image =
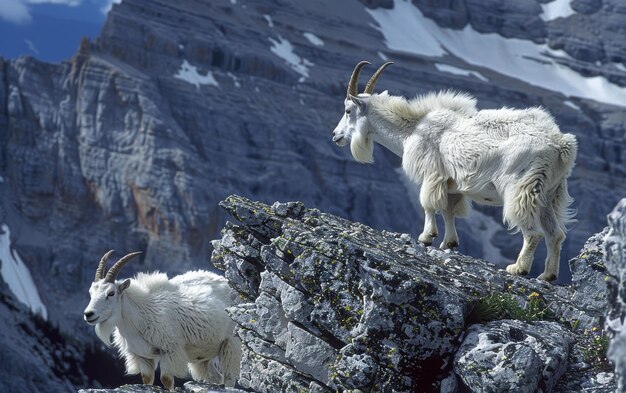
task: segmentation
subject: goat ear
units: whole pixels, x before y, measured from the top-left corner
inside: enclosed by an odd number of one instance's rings
[[[363,111],[367,108],[366,107],[367,104],[365,100],[359,97],[351,95],[349,95],[350,100],[354,102],[362,112]]]
[[[130,286],[131,282],[131,280],[130,279],[126,279],[126,280],[122,282],[122,283],[118,285],[118,292],[121,293]]]

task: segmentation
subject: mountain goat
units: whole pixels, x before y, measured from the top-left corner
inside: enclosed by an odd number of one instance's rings
[[[131,253],[118,260],[105,276],[104,272],[106,263],[113,250],[102,256],[89,291],[91,298],[83,316],[87,323],[95,326],[96,335],[108,346],[114,345],[125,360],[127,374],[141,374],[143,383],[150,385],[154,382],[155,369],[160,363],[161,381],[167,389],[174,390],[174,377],[184,377],[190,373],[193,379],[233,386],[238,376],[241,356],[241,342],[233,335],[234,325],[224,309],[231,304],[227,280],[213,273],[204,271],[193,271],[168,279],[164,273],[139,274],[133,279],[116,282],[116,277],[123,266],[140,252]],[[215,358],[219,359],[220,372],[214,365]]]
[[[351,77],[345,101],[345,113],[333,133],[333,141],[340,147],[350,144],[351,153],[356,160],[363,163],[373,163],[373,143],[377,142],[401,157],[403,170],[410,179],[421,185],[420,202],[425,212],[425,224],[419,240],[429,246],[437,235],[435,213],[440,212],[444,217],[445,233],[441,248],[452,248],[458,246],[458,237],[454,222],[455,216],[468,216],[472,200],[482,204],[503,206],[503,219],[510,229],[522,230],[524,243],[516,262],[506,267],[508,273],[525,276],[530,270],[535,250],[541,238],[545,236],[547,251],[545,270],[538,278],[549,281],[558,277],[561,245],[565,238],[566,225],[573,221],[573,212],[568,208],[573,201],[567,191],[567,179],[571,173],[577,153],[577,143],[574,135],[561,133],[551,116],[541,108],[484,110],[477,111],[475,99],[465,94],[450,92],[430,94],[409,100],[402,97],[373,93],[378,78],[390,62],[380,67],[368,82],[362,95],[357,92],[358,79],[362,68],[370,62],[363,61],[356,65]]]

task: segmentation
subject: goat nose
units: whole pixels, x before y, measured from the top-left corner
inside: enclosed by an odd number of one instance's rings
[[[94,315],[94,312],[91,311],[88,311],[84,312],[84,314],[85,318],[89,318]]]

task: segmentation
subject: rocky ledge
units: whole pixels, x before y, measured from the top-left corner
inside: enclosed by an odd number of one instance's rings
[[[570,262],[573,275],[573,285],[555,286],[533,278],[513,277],[486,261],[421,245],[408,235],[381,231],[294,203],[267,205],[232,195],[221,204],[240,224],[228,222],[222,232],[222,239],[214,241],[213,264],[224,270],[241,302],[228,310],[238,325],[238,333],[245,344],[240,383],[243,388],[260,392],[301,391],[329,392],[338,390],[387,391],[507,391],[514,386],[516,392],[577,392],[584,388],[599,392],[615,391],[615,379],[605,356],[608,339],[603,330],[604,316],[608,303],[604,283],[609,277],[602,259],[604,232],[591,238],[578,256]]]
[[[483,260],[422,245],[407,235],[376,230],[305,206],[298,202],[267,205],[233,195],[220,204],[239,222],[228,222],[222,232],[222,238],[213,242],[212,264],[224,270],[238,303],[228,310],[244,343],[240,388],[258,392],[322,392],[345,391],[382,392],[550,392],[614,392],[618,383],[606,356],[609,338],[604,329],[605,312],[612,310],[614,328],[626,309],[620,285],[626,253],[626,200],[611,215],[611,227],[590,238],[579,255],[570,261],[574,283],[561,287],[530,278],[512,276]],[[154,388],[126,387],[117,392],[152,392]],[[615,359],[622,355],[621,341],[611,346]],[[185,385],[185,392],[201,392],[213,390],[192,390]],[[605,281],[613,290],[607,297]],[[606,264],[606,254],[615,261]]]
[[[180,393],[246,393],[241,390],[214,385],[195,382],[187,382],[181,387],[177,387],[173,392]],[[156,393],[171,392],[157,386],[137,385],[125,385],[115,389],[82,389],[77,393]]]

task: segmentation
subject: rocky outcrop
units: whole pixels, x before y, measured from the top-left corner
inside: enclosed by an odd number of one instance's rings
[[[474,324],[467,329],[465,337],[454,358],[454,370],[465,385],[474,391],[483,391],[531,393],[538,391],[551,392],[566,369],[570,345],[573,339],[572,335],[567,329],[557,322],[538,321],[531,323],[514,320],[499,320],[483,324]]]
[[[166,390],[157,386],[141,385],[123,385],[118,388],[112,389],[82,389],[77,392],[80,393],[160,393],[171,392]],[[187,382],[181,387],[177,387],[174,392],[181,393],[245,393],[241,390],[232,388],[225,388],[220,386],[195,382]]]
[[[610,229],[607,235],[604,247],[606,268],[608,272],[607,283],[610,305],[607,315],[607,328],[615,334],[610,344],[608,356],[614,364],[618,383],[618,391],[626,391],[626,328],[623,323],[626,318],[626,199],[622,199],[613,211],[608,217]]]
[[[581,384],[608,391],[612,390],[613,378],[585,359],[585,331],[598,330],[607,297],[585,300],[575,287],[551,285],[537,280],[511,276],[485,261],[420,245],[408,235],[378,231],[296,203],[266,205],[232,195],[221,204],[241,224],[227,223],[220,240],[214,242],[213,264],[223,269],[241,303],[229,309],[244,344],[244,357],[239,383],[245,388],[260,392],[293,390],[328,391],[351,389],[373,389],[377,391],[435,391],[443,390],[500,391],[496,387],[515,386],[521,391],[574,392],[575,388],[559,381],[564,374]],[[585,269],[589,279],[603,279],[607,271],[586,261],[596,245],[591,241],[573,265],[574,271]]]

